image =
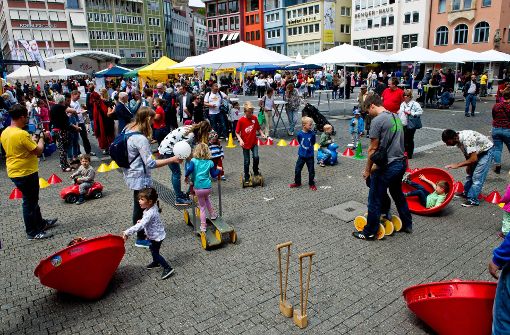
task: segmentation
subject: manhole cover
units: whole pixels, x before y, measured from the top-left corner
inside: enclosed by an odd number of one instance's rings
[[[334,216],[343,221],[348,222],[353,221],[355,217],[359,215],[363,215],[367,210],[367,205],[354,201],[349,201],[338,205],[324,209],[323,212],[330,215]]]
[[[175,195],[173,191],[166,186],[156,181],[153,181],[153,186],[156,190],[158,193],[159,198],[164,202],[172,206],[177,209],[181,209],[185,206],[175,206]]]

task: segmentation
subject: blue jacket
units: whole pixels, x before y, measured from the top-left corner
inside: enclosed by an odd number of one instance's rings
[[[360,117],[358,120],[358,125],[357,130],[358,134],[363,132],[364,130],[364,120]],[[355,118],[354,116],[351,120],[351,121],[349,124],[349,133],[351,134],[356,132],[353,125]]]
[[[510,234],[507,234],[504,240],[493,252],[493,261],[497,266],[501,268],[505,266],[509,261],[510,263]]]
[[[188,164],[186,170],[185,176],[187,177],[192,174],[192,180],[194,188],[199,189],[206,189],[211,188],[211,180],[209,176],[215,178],[222,172],[214,167],[214,163],[210,160],[192,158]]]
[[[316,142],[316,135],[314,131],[305,132],[301,130],[297,135],[297,140],[299,143],[298,155],[301,157],[306,158],[314,157],[314,145]]]

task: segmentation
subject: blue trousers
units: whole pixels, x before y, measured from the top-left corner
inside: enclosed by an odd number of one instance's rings
[[[224,120],[224,116],[220,113],[216,114],[209,114],[209,118],[212,128],[217,132],[219,137],[227,137],[226,130],[226,126]]]
[[[244,168],[244,180],[247,181],[249,180],[249,175],[250,155],[250,151],[252,152],[253,162],[253,171],[254,175],[258,175],[260,174],[259,167],[258,169],[259,163],[258,147],[256,144],[253,148],[249,149],[244,149],[243,147]]]
[[[181,189],[181,173],[180,164],[176,163],[172,163],[168,165],[171,172],[171,181],[175,196],[177,199],[182,198],[186,197],[185,196]],[[171,155],[163,155],[163,158],[169,158],[174,156],[173,154]]]
[[[507,264],[503,269],[500,275],[497,287],[495,299],[493,307],[493,314],[492,335],[510,335],[510,266]]]
[[[465,115],[468,115],[469,113],[469,107],[471,104],[472,109],[471,112],[472,116],[475,112],[476,106],[476,95],[474,94],[467,94],[466,98],[465,99]]]
[[[412,187],[416,189],[407,193],[407,196],[418,196],[420,203],[423,207],[426,207],[427,199],[427,197],[430,193],[421,185],[420,184],[409,181],[408,184]]]
[[[314,166],[314,158],[313,156],[309,157],[306,157],[298,156],[298,159],[296,163],[295,170],[295,183],[299,185],[301,184],[301,173],[304,166],[306,164],[308,170],[309,176],[309,186],[311,186],[315,185],[314,179],[315,175]]]
[[[464,193],[471,201],[475,203],[479,203],[478,197],[481,192],[484,183],[491,166],[493,160],[493,156],[494,146],[484,154],[478,157],[478,162],[474,166],[471,172],[466,177],[464,188]]]
[[[16,187],[22,192],[22,205],[23,219],[24,221],[26,234],[33,237],[42,231],[45,226],[38,203],[39,197],[39,178],[37,172],[30,175],[21,177],[11,178]]]
[[[167,262],[163,256],[161,256],[160,252],[160,248],[163,241],[159,241],[150,240],[151,243],[149,248],[151,252],[153,258],[153,262],[156,263],[160,264],[163,268],[167,269],[172,267],[167,263]]]
[[[492,137],[494,145],[494,153],[493,151],[494,159],[494,163],[500,165],[501,163],[501,157],[504,143],[510,152],[510,128],[498,128],[494,127],[492,130]]]

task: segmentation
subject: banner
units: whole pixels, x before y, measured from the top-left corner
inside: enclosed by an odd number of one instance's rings
[[[12,41],[8,41],[8,44],[11,56],[11,60],[18,60],[17,50],[15,48],[14,42]],[[17,70],[19,67],[19,65],[13,65],[13,70]]]
[[[49,41],[45,41],[46,49],[46,54],[47,58],[53,56],[54,56],[54,55],[52,51],[49,46]]]
[[[35,59],[31,56],[30,47],[27,41],[23,39],[20,39],[18,42],[24,47],[25,51],[22,51],[18,49],[20,51],[25,55],[24,59],[28,61],[33,60]]]
[[[335,19],[335,2],[326,2],[325,0],[324,5],[324,28],[323,39],[324,43],[329,44],[334,44]]]
[[[204,74],[204,80],[209,80],[211,76],[212,72],[212,68],[206,68]]]
[[[41,68],[45,69],[45,64],[43,58],[41,54],[36,40],[33,40],[29,42],[30,51],[31,49],[33,59],[36,60]]]

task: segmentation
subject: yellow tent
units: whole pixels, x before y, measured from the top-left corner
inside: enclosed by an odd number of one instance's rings
[[[141,82],[149,81],[150,82],[156,82],[161,81],[165,82],[170,74],[194,74],[194,68],[167,69],[171,66],[178,63],[165,56],[164,56],[159,59],[153,63],[139,70],[138,73]]]

